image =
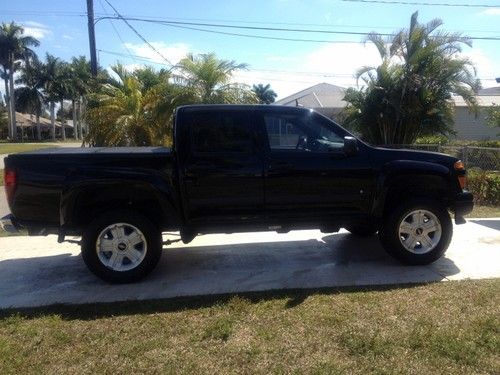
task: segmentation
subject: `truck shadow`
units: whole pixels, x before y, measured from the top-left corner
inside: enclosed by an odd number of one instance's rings
[[[30,306],[62,304],[87,304],[84,309],[66,305],[29,309],[23,311],[57,311],[69,318],[122,313],[121,309],[109,307],[122,303],[126,306],[123,313],[142,313],[148,305],[150,311],[170,311],[191,306],[206,306],[239,294],[255,301],[286,296],[290,298],[287,307],[297,306],[309,295],[316,293],[335,293],[362,289],[385,290],[405,286],[439,281],[459,272],[453,261],[445,257],[430,266],[412,267],[401,265],[386,254],[375,237],[367,238],[358,238],[348,234],[341,233],[325,236],[318,240],[251,243],[215,246],[202,246],[166,249],[156,270],[142,282],[125,286],[106,284],[88,272],[81,258],[71,254],[21,259],[11,259],[0,261],[0,309],[12,306]],[[19,309],[3,311],[2,315]],[[138,300],[147,302],[118,302]]]
[[[489,228],[494,229],[500,231],[500,219],[489,219],[485,220],[477,219],[469,219],[467,220],[473,223],[485,226]]]

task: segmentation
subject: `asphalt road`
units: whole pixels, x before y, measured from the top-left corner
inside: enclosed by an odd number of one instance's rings
[[[500,218],[494,219],[472,219],[466,224],[455,228],[453,240],[446,255],[432,265],[414,267],[402,265],[386,255],[375,237],[359,239],[343,231],[336,234],[323,234],[318,231],[297,231],[286,234],[277,234],[273,232],[199,236],[190,245],[176,244],[166,248],[159,265],[149,277],[140,283],[125,285],[109,285],[92,275],[85,267],[76,244],[57,244],[55,236],[43,237],[20,237],[0,238],[0,308],[45,305],[57,303],[85,303],[153,299],[171,297],[285,289],[433,282],[470,278],[475,279],[500,277]]]

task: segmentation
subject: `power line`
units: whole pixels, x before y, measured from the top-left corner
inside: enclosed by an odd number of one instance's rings
[[[325,34],[355,35],[362,36],[366,36],[367,32],[329,30],[313,29],[305,29],[283,28],[269,27],[247,26],[221,24],[174,21],[162,21],[150,19],[133,17],[125,17],[120,16],[120,18],[125,20],[152,23],[167,26],[183,28],[198,31],[209,32],[226,35],[252,37],[262,39],[270,39],[291,41],[304,42],[329,43],[335,43],[335,41],[329,40],[307,39],[272,37],[259,35],[231,33],[220,31],[195,28],[190,26],[212,27],[238,29],[245,29],[267,31],[290,32],[312,33]],[[487,40],[500,41],[500,37],[491,37],[467,36],[467,39],[476,40]],[[379,33],[379,35],[391,37],[397,35],[392,33]],[[106,19],[106,17],[102,17],[101,19]],[[346,43],[346,41],[341,42]]]
[[[122,17],[115,7],[107,0],[104,0],[115,12],[117,14],[118,18],[119,19],[123,20],[132,31],[155,52],[161,57],[169,64],[173,66],[173,64],[160,52],[150,43],[127,21],[124,17]]]
[[[341,1],[348,2],[371,3],[383,4],[400,5],[413,5],[432,6],[455,7],[462,7],[483,8],[500,8],[500,5],[482,4],[471,4],[439,3],[421,2],[399,1],[395,0],[391,1],[387,0],[343,0]]]
[[[129,55],[133,60],[137,62],[134,57],[130,50],[122,38],[114,24],[110,18],[109,21],[116,34],[121,42],[123,47],[125,48]],[[106,15],[108,15],[103,3],[102,0],[99,0],[101,7]]]
[[[217,19],[195,18],[160,17],[158,17],[147,15],[132,15],[122,14],[123,18],[129,19],[134,18],[144,18],[154,20],[169,22],[176,20],[194,21],[213,22],[239,23],[246,24],[269,24],[269,22],[259,21],[237,20]],[[350,28],[382,29],[396,29],[401,26],[373,25],[329,24],[319,23],[305,23],[283,22],[273,22],[273,25],[307,26],[329,27]],[[32,11],[0,10],[0,14],[9,15],[30,15],[47,16],[80,17],[86,17],[86,13],[63,11]],[[495,30],[467,29],[461,30],[448,30],[451,32],[468,32],[491,33],[499,33]],[[103,13],[95,12],[95,15],[98,20],[102,17],[110,16],[108,13]],[[366,31],[365,34],[367,34],[371,31]]]
[[[249,67],[247,71],[252,72],[275,73],[290,74],[310,76],[329,78],[350,78],[354,75],[350,74],[339,74],[324,72],[311,72],[299,71],[285,70],[273,69],[253,68]],[[133,55],[134,58],[142,61],[160,65],[164,66],[168,64],[158,62],[146,57],[137,55]],[[98,51],[107,54],[125,57],[130,57],[129,55],[119,52],[99,49]],[[496,78],[480,78],[481,80],[490,81],[494,81]],[[265,79],[271,79],[269,78],[262,78]]]
[[[134,18],[132,17],[151,19],[168,22],[173,21],[190,21],[213,22],[220,22],[238,24],[261,24],[268,25],[269,22],[260,21],[235,19],[231,20],[223,19],[190,18],[164,17],[159,17],[144,15],[124,15],[125,18]],[[275,25],[302,26],[307,26],[326,27],[330,28],[334,27],[345,28],[360,28],[371,29],[365,33],[369,33],[372,29],[388,29],[393,30],[401,27],[401,25],[394,26],[380,25],[376,26],[368,25],[336,24],[314,23],[305,23],[283,22],[274,22],[273,20],[272,24]],[[470,29],[465,29],[461,30],[448,30],[451,32],[470,32],[493,33],[498,33],[498,29],[494,31],[490,30]]]
[[[328,40],[306,39],[279,37],[264,36],[262,35],[248,34],[236,33],[211,30],[179,25],[173,25],[166,23],[162,25],[177,28],[203,32],[224,35],[249,38],[271,40],[285,41],[300,42],[325,43],[337,44],[354,43],[357,41],[338,41]]]

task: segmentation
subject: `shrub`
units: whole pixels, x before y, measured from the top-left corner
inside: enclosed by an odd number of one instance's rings
[[[449,137],[447,137],[443,135],[429,135],[427,136],[423,136],[416,139],[415,143],[418,144],[438,144],[445,145],[449,143],[450,141]]]
[[[487,205],[500,206],[500,174],[491,172],[470,170],[468,177],[468,188],[474,195],[475,202],[480,205]]]

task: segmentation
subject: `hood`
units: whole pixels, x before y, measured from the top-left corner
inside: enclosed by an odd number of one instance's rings
[[[394,160],[408,160],[426,162],[443,165],[449,168],[453,168],[454,163],[458,160],[457,158],[446,154],[434,152],[424,151],[411,150],[407,149],[390,149],[377,147],[373,149],[377,151],[377,155],[386,162]]]

